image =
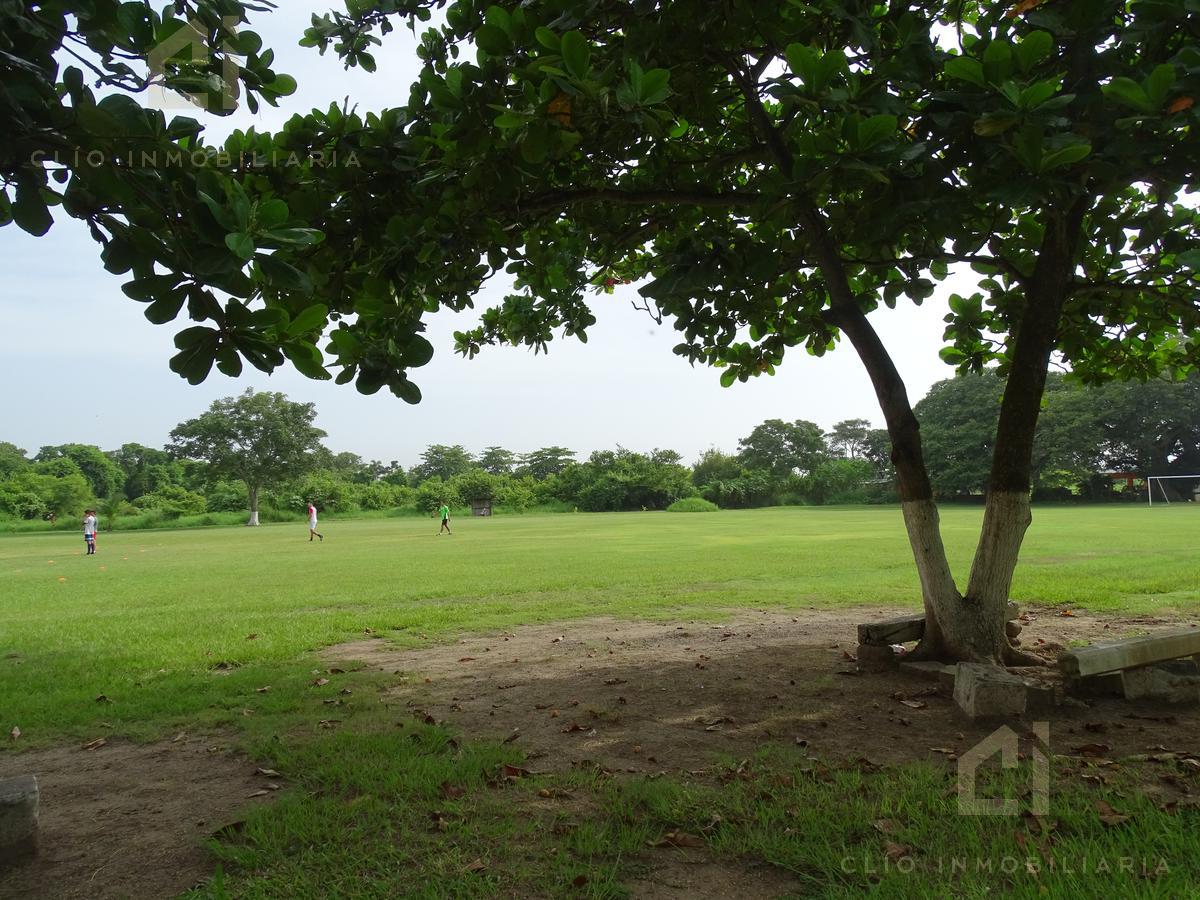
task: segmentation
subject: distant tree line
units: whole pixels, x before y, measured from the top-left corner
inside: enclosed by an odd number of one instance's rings
[[[739,441],[735,453],[711,447],[690,467],[675,450],[599,450],[582,459],[568,447],[549,446],[522,453],[492,445],[475,454],[460,445],[430,445],[407,471],[398,461],[365,460],[351,452],[334,453],[324,445],[312,405],[295,403],[280,394],[248,392],[218,401],[203,415],[178,425],[163,449],[128,443],[110,452],[82,442],[43,447],[32,457],[11,443],[0,442],[0,516],[24,520],[75,516],[90,505],[110,524],[125,515],[147,523],[214,513],[250,512],[253,524],[261,507],[268,518],[291,517],[311,499],[322,511],[393,510],[428,513],[444,502],[457,508],[479,499],[513,512],[542,508],[588,511],[659,510],[682,498],[701,497],[726,509],[791,504],[889,502],[895,499],[888,436],[864,419],[844,419],[827,432],[808,420],[767,419]],[[1125,482],[1111,474],[1158,475],[1200,473],[1200,376],[1177,382],[1111,383],[1095,388],[1052,374],[1038,427],[1034,458],[1035,498],[1102,500],[1121,497]],[[999,375],[964,375],[937,383],[916,407],[934,487],[944,500],[982,495],[986,483],[1003,382]],[[1189,498],[1193,485],[1183,481],[1167,489]]]
[[[1112,476],[1127,473],[1141,479],[1150,475],[1190,475],[1200,473],[1200,373],[1180,381],[1114,382],[1089,387],[1059,374],[1050,374],[1036,431],[1033,458],[1033,494],[1035,499],[1079,499],[1095,501],[1145,498],[1142,486],[1129,493],[1124,479]],[[937,383],[915,408],[934,487],[943,499],[983,495],[991,464],[993,439],[1004,383],[995,373],[958,377]],[[1178,499],[1189,499],[1200,480],[1174,482],[1165,489]]]

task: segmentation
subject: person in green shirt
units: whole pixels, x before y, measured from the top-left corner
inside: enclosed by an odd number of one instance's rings
[[[452,534],[449,522],[449,506],[442,500],[438,511],[442,522],[438,533],[439,537],[443,530],[447,533]]]

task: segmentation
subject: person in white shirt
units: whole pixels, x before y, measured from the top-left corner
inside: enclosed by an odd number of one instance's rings
[[[310,535],[310,543],[314,536],[323,542],[323,536],[317,530],[317,511],[314,502],[310,500],[307,507]]]
[[[94,510],[89,509],[85,511],[83,526],[86,548],[87,548],[86,555],[95,555],[96,551],[96,543],[97,521]]]

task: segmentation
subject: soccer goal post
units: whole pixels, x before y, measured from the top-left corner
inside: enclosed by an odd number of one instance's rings
[[[1154,505],[1156,484],[1159,492],[1161,502],[1169,505],[1171,501],[1162,482],[1174,480],[1188,480],[1200,483],[1200,473],[1190,475],[1156,476],[1147,476],[1146,481],[1149,506]]]

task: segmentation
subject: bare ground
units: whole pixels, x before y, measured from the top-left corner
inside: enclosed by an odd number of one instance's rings
[[[853,661],[855,625],[910,612],[890,606],[788,613],[738,610],[727,626],[693,621],[683,625],[596,619],[462,637],[459,641],[403,650],[381,638],[358,641],[326,650],[329,665],[373,668],[395,675],[388,699],[400,716],[432,717],[462,731],[466,738],[513,739],[542,772],[594,764],[616,773],[704,773],[722,755],[740,760],[765,742],[795,743],[821,755],[863,756],[879,764],[946,758],[971,746],[994,727],[968,723],[935,684],[905,673],[859,674]],[[219,739],[184,737],[147,746],[112,739],[94,751],[72,747],[0,755],[0,777],[35,772],[42,790],[42,853],[32,862],[0,874],[0,897],[150,898],[175,896],[212,873],[202,840],[239,819],[248,804],[268,801],[270,783]],[[1200,746],[1200,710],[1098,699],[1052,712],[1051,751],[1070,756],[1079,745],[1103,742],[1110,757]],[[795,890],[785,872],[712,860],[698,849],[668,848],[646,856],[647,874],[631,884],[633,896],[653,900],[699,897],[768,898]],[[1068,642],[1113,639],[1180,625],[1180,621],[1153,617],[1105,617],[1033,608],[1025,624],[1024,645],[1051,658]]]
[[[255,774],[256,765],[230,752],[221,739],[184,737],[145,746],[112,738],[92,751],[75,746],[0,755],[0,777],[32,773],[38,776],[40,795],[40,852],[32,861],[0,873],[0,898],[155,898],[176,896],[212,874],[212,862],[201,841],[224,827],[235,823],[247,805],[268,799],[269,780]]]
[[[511,739],[547,772],[595,762],[610,771],[648,774],[694,772],[712,765],[718,756],[745,757],[766,741],[794,743],[822,755],[864,756],[876,763],[894,764],[964,752],[996,727],[962,718],[948,693],[920,677],[900,672],[860,674],[853,659],[855,625],[911,612],[889,606],[790,613],[740,610],[727,626],[693,621],[683,625],[598,619],[525,627],[517,631],[463,637],[459,642],[403,650],[377,638],[329,648],[326,659],[344,666],[355,663],[395,674],[395,704],[421,717],[432,716],[472,738]],[[1200,744],[1200,715],[1196,709],[1097,699],[1054,709],[1051,715],[1051,751],[1069,756],[1076,746],[1102,740],[1112,757],[1142,753],[1151,747],[1188,748]],[[1065,618],[1058,610],[1028,610],[1022,645],[1051,659],[1069,642],[1107,640],[1179,626],[1180,621],[1154,617],[1103,617],[1080,613]],[[1052,681],[1056,673],[1048,668],[1041,677]]]

